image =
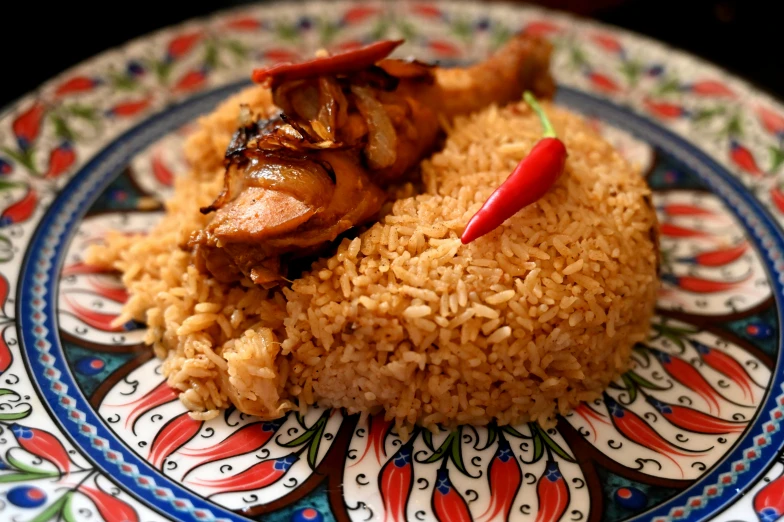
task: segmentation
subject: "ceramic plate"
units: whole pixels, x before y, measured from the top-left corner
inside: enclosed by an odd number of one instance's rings
[[[784,107],[743,82],[690,56],[627,32],[550,12],[507,5],[298,3],[250,7],[167,29],[108,52],[63,74],[7,109],[0,122],[0,519],[23,522],[198,520],[461,522],[509,518],[515,522],[655,520],[775,521],[784,517],[784,397],[781,338],[784,269]],[[640,165],[653,190],[661,223],[663,284],[649,340],[635,351],[636,367],[614,383],[601,400],[580,407],[548,431],[528,424],[493,430],[470,428],[402,440],[380,417],[364,422],[337,411],[312,410],[307,414],[265,423],[232,410],[209,422],[192,421],[160,375],[160,363],[141,343],[143,324],[111,325],[127,295],[114,274],[102,273],[82,263],[83,250],[109,230],[146,231],[161,217],[161,201],[171,192],[172,178],[187,168],[178,150],[194,119],[246,84],[255,64],[307,56],[319,48],[344,49],[379,38],[406,37],[404,53],[449,64],[480,60],[517,30],[548,37],[556,47],[552,68],[559,83],[557,102],[585,115],[623,154]]]

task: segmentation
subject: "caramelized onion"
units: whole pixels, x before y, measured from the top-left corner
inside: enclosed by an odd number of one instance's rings
[[[351,85],[351,91],[355,96],[358,109],[367,122],[369,130],[368,137],[368,143],[365,149],[366,157],[371,168],[378,169],[384,168],[393,164],[396,158],[397,138],[394,127],[382,104],[375,98],[372,91],[366,87]]]

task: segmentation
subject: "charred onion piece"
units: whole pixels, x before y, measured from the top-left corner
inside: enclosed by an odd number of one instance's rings
[[[317,58],[298,63],[280,63],[267,68],[254,70],[252,76],[254,82],[266,85],[273,83],[311,78],[316,76],[346,74],[363,70],[373,65],[377,62],[385,58],[404,42],[401,40],[385,40],[370,44],[360,48],[329,56]]]

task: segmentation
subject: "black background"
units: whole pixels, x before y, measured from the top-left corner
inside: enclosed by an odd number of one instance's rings
[[[173,2],[169,0],[124,2],[105,2],[98,9],[79,2],[28,2],[3,3],[3,21],[0,25],[0,41],[3,55],[0,79],[0,106],[7,104],[65,69],[106,49],[159,28],[224,8],[246,3],[238,0]],[[596,0],[592,1],[544,0],[537,3],[568,10],[644,34],[681,48],[714,62],[745,78],[778,97],[784,99],[784,0]]]

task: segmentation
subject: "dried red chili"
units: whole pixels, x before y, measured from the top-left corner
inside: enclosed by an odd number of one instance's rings
[[[503,184],[497,188],[480,209],[469,221],[461,237],[462,244],[466,244],[490,232],[499,226],[507,219],[523,208],[540,199],[553,185],[563,172],[567,155],[566,147],[561,140],[557,138],[554,128],[531,92],[525,92],[524,99],[539,117],[544,128],[543,137],[538,141],[530,152],[518,165]]]
[[[257,83],[268,84],[272,82],[298,80],[323,75],[347,74],[365,69],[384,59],[403,43],[403,40],[384,40],[338,54],[316,58],[298,63],[279,63],[266,68],[253,70],[252,80]]]

